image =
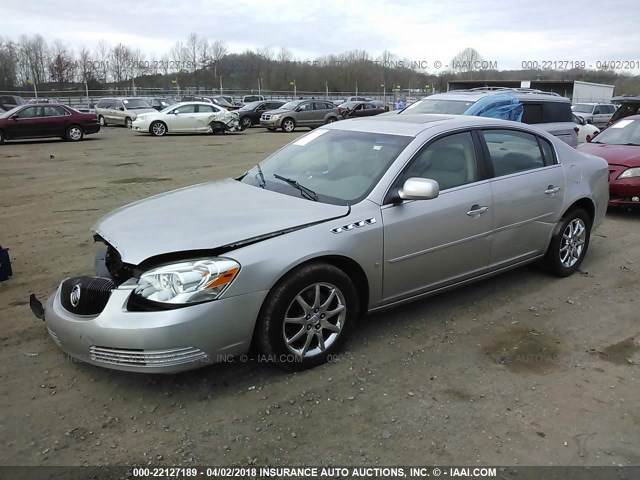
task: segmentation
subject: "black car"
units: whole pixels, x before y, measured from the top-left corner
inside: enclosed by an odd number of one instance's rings
[[[13,95],[0,95],[0,109],[5,110],[3,111],[8,111],[18,106],[26,104],[26,101],[21,97]]]
[[[286,102],[278,101],[256,101],[248,103],[238,110],[236,112],[239,116],[240,125],[242,130],[252,126],[260,124],[260,118],[262,113],[269,110],[275,110],[281,107]]]
[[[361,101],[352,101],[341,104],[338,108],[339,114],[344,118],[350,118],[372,116],[380,114],[386,111],[384,107],[375,104],[371,102]]]

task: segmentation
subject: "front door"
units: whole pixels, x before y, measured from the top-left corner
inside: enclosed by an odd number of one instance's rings
[[[471,132],[466,131],[442,137],[428,144],[417,153],[394,184],[391,191],[397,191],[407,178],[416,177],[435,179],[439,183],[440,193],[437,198],[429,200],[403,201],[395,204],[387,204],[382,207],[382,216],[384,227],[384,270],[383,293],[384,300],[390,302],[455,283],[480,274],[486,270],[490,256],[492,221],[492,195],[490,183],[480,172]]]

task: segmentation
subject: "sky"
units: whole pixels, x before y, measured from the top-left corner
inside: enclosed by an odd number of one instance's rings
[[[358,0],[288,1],[266,2],[243,0],[191,0],[184,2],[173,0],[110,0],[106,2],[82,2],[66,0],[0,0],[2,18],[0,36],[13,40],[39,33],[49,42],[59,39],[77,52],[83,45],[93,50],[102,39],[112,46],[121,43],[145,53],[147,59],[158,59],[178,41],[185,41],[192,31],[211,40],[224,40],[231,54],[270,46],[276,53],[284,46],[299,60],[312,60],[322,56],[357,49],[365,50],[375,58],[387,50],[400,58],[417,62],[433,73],[449,64],[452,57],[467,47],[475,48],[485,60],[496,62],[498,69],[519,69],[534,62],[551,66],[567,66],[571,62],[585,62],[586,67],[596,68],[600,62],[616,60],[629,62],[617,65],[637,75],[640,70],[640,2],[636,0],[609,0],[602,2],[563,0],[456,0],[451,2],[428,0]]]

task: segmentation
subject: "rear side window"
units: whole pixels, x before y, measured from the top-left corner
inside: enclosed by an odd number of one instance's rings
[[[570,103],[566,102],[547,102],[542,104],[543,110],[543,123],[570,122],[572,122],[572,112],[570,107]]]
[[[543,153],[544,160],[544,164],[547,166],[557,164],[557,161],[555,156],[554,151],[550,143],[544,138],[538,137],[538,141],[540,146]]]
[[[212,105],[197,105],[197,113],[213,113],[218,111],[216,110],[214,110],[214,106]]]
[[[522,119],[522,123],[532,124],[536,124],[543,123],[542,104],[524,103],[523,104],[524,109]]]
[[[508,130],[485,130],[481,132],[490,154],[490,158],[495,177],[503,176],[543,167],[545,162],[541,148],[535,135],[523,132]]]

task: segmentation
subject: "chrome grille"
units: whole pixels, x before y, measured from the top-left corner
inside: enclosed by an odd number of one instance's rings
[[[56,334],[48,327],[47,326],[47,330],[50,336],[56,344],[58,347],[62,347],[61,343]]]
[[[158,366],[171,366],[200,361],[207,361],[208,357],[205,353],[194,347],[185,347],[163,350],[116,349],[107,347],[91,346],[89,350],[91,360],[97,362],[116,365],[143,366],[153,367]]]

